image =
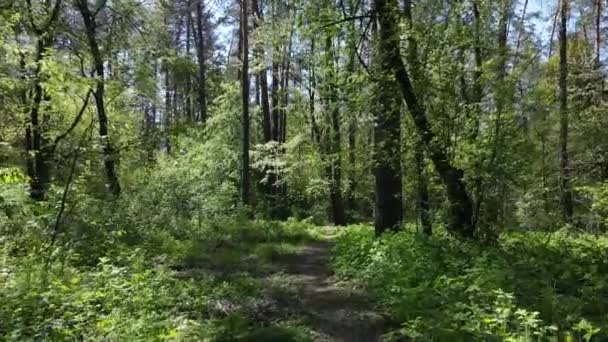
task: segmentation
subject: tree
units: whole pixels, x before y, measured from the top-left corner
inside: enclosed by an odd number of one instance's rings
[[[42,84],[42,66],[47,53],[54,41],[56,27],[62,4],[61,0],[45,3],[44,11],[47,12],[47,17],[43,18],[43,24],[37,24],[31,2],[26,3],[27,16],[24,25],[36,36],[36,47],[34,59],[35,66],[33,72],[32,99],[28,99],[26,89],[21,93],[21,102],[29,113],[26,121],[25,138],[25,144],[27,172],[30,179],[30,196],[34,199],[39,201],[45,199],[51,180],[51,146],[46,136],[45,128],[48,128],[49,115],[45,113],[40,118],[40,112],[42,108],[42,103],[46,96]],[[25,74],[25,56],[21,54],[21,72]]]
[[[198,70],[198,86],[197,91],[199,111],[199,120],[204,123],[207,121],[207,105],[206,82],[206,67],[205,48],[206,48],[204,32],[204,0],[198,0],[196,6],[196,19],[195,38],[197,59],[199,67]]]
[[[249,146],[249,124],[249,99],[250,95],[249,64],[249,43],[248,38],[249,34],[248,19],[248,0],[241,0],[241,45],[242,59],[241,82],[242,110],[241,122],[242,124],[242,140],[241,161],[242,165],[241,188],[241,200],[243,205],[246,206],[250,203],[250,196],[249,191],[250,183]]]
[[[397,2],[393,0],[377,0],[375,4],[375,13],[378,19],[380,63],[384,66],[383,70],[388,70],[396,80],[421,139],[424,144],[435,167],[446,188],[449,205],[449,213],[450,217],[448,225],[449,230],[463,237],[473,237],[475,229],[472,219],[473,213],[473,206],[464,181],[464,172],[451,164],[444,151],[439,147],[430,123],[427,117],[425,108],[418,98],[413,88],[407,71],[400,56],[399,49],[399,36],[397,14]],[[383,175],[389,177],[393,177],[389,171]],[[393,185],[398,184],[395,179]],[[396,207],[393,203],[392,208]]]
[[[559,152],[560,158],[560,185],[562,212],[563,217],[566,222],[571,222],[573,215],[573,210],[572,193],[570,181],[570,172],[568,146],[569,123],[568,102],[568,46],[567,42],[568,6],[568,0],[561,0],[560,13],[560,18],[559,41],[560,45],[559,60],[559,99],[560,129],[559,142],[560,148]]]
[[[88,0],[75,0],[75,4],[81,15],[84,23],[86,36],[96,75],[96,85],[93,94],[97,110],[99,128],[98,131],[102,146],[103,154],[103,162],[109,190],[112,195],[116,197],[120,195],[121,189],[115,165],[116,153],[109,136],[108,121],[105,104],[105,70],[103,57],[97,39],[97,27],[95,15],[99,12],[100,8],[93,13],[89,10]]]
[[[376,95],[375,102],[374,151],[375,203],[375,228],[376,234],[380,234],[390,229],[395,230],[399,228],[403,216],[402,210],[401,147],[401,101],[396,91],[399,86],[395,77],[399,72],[400,68],[405,70],[401,60],[399,48],[400,35],[396,24],[398,21],[397,0],[376,0],[375,5],[377,32],[376,54],[374,58]]]
[[[430,214],[429,194],[424,172],[424,158],[425,160],[424,145],[420,139],[416,139],[414,150],[414,158],[416,166],[417,180],[417,196],[416,205],[418,213],[418,217],[424,234],[428,235],[432,235],[432,224]],[[407,57],[411,72],[414,76],[414,79],[419,79],[419,64],[417,46],[416,40],[412,36],[415,28],[412,17],[412,0],[404,0],[404,15],[408,23],[408,28],[410,31],[408,42],[408,52]]]

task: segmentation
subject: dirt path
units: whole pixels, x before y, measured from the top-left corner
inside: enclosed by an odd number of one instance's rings
[[[277,257],[272,263],[283,271],[272,274],[264,280],[265,287],[264,292],[266,297],[272,301],[279,310],[272,315],[274,319],[279,320],[298,319],[320,335],[316,339],[322,341],[332,341],[367,342],[380,341],[380,337],[385,330],[386,322],[382,315],[376,311],[365,294],[356,291],[344,284],[339,283],[332,275],[331,264],[331,250],[333,243],[330,238],[326,240],[309,243],[294,253]]]

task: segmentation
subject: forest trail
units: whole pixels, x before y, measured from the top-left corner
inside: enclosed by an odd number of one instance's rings
[[[305,243],[294,253],[280,255],[271,261],[278,271],[269,275],[263,280],[264,286],[264,298],[274,303],[279,310],[270,314],[270,320],[281,320],[298,319],[318,335],[316,341],[331,341],[368,342],[379,341],[382,334],[386,331],[387,321],[381,313],[376,310],[366,294],[355,290],[347,284],[339,282],[333,275],[331,264],[331,251],[334,244],[333,237],[334,229],[329,227],[322,230],[324,239]]]

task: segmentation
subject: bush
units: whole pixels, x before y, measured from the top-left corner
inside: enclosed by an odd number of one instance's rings
[[[363,225],[345,229],[339,237],[335,252],[335,266],[338,274],[368,287],[379,303],[390,311],[403,326],[391,333],[390,337],[405,336],[417,340],[503,340],[526,341],[567,334],[576,339],[589,340],[593,336],[605,337],[607,325],[605,314],[608,303],[608,270],[607,239],[587,236],[572,236],[561,232],[550,235],[539,233],[510,233],[502,236],[497,246],[482,246],[476,243],[460,241],[440,232],[435,236],[427,238],[415,234],[412,226],[398,234],[388,234],[374,240],[372,229]]]

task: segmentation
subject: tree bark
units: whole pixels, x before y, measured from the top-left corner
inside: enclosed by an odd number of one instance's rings
[[[250,176],[249,153],[249,103],[250,91],[249,68],[249,63],[248,24],[248,0],[241,0],[241,17],[242,69],[241,73],[242,107],[242,114],[241,118],[242,124],[242,134],[241,149],[242,157],[241,198],[243,206],[248,206],[250,203]]]
[[[559,58],[559,86],[560,120],[560,134],[559,138],[560,152],[560,196],[562,208],[562,214],[565,222],[571,223],[573,214],[573,208],[572,193],[570,181],[570,177],[568,145],[569,122],[568,103],[568,74],[567,51],[567,33],[568,11],[568,0],[561,0],[559,40],[560,45]]]
[[[191,43],[192,31],[193,23],[192,25],[191,4],[190,0],[187,2],[186,23],[186,55],[190,61],[191,55]],[[191,92],[192,88],[192,79],[190,74],[187,77],[185,88],[185,104],[186,116],[189,121],[194,121],[192,110]]]
[[[51,147],[45,137],[45,132],[49,119],[48,115],[43,115],[41,120],[40,115],[40,111],[45,95],[44,90],[42,86],[41,71],[42,64],[46,50],[51,47],[54,39],[54,26],[57,20],[62,3],[62,0],[56,0],[52,6],[50,0],[47,4],[50,10],[49,16],[45,23],[44,27],[39,27],[35,26],[33,18],[29,18],[30,28],[37,36],[37,41],[35,57],[35,68],[33,78],[32,101],[27,110],[25,134],[25,144],[27,173],[30,179],[30,197],[35,200],[40,201],[45,200],[51,180]],[[28,100],[27,91],[23,90],[21,94],[21,99],[24,105],[27,105]],[[22,54],[21,59],[21,68],[25,79],[26,67],[25,58]],[[31,7],[28,12],[32,15]],[[32,6],[28,2],[27,6]]]
[[[104,64],[97,40],[96,34],[97,24],[89,9],[87,0],[76,0],[77,6],[82,16],[91,53],[97,78],[95,90],[93,93],[97,109],[99,125],[99,134],[103,148],[105,174],[108,182],[108,187],[112,195],[116,197],[120,195],[121,189],[118,177],[116,172],[115,159],[116,157],[114,149],[111,143],[108,131],[108,120],[104,100],[105,87],[104,74]]]
[[[423,233],[426,235],[432,235],[432,223],[430,219],[430,211],[428,190],[424,172],[424,147],[421,141],[418,138],[415,144],[415,160],[417,176],[417,205],[418,217],[421,224]],[[408,41],[408,53],[407,58],[414,79],[419,79],[420,66],[419,66],[417,46],[415,39],[410,35]],[[410,31],[414,29],[412,15],[411,0],[404,0],[404,14],[409,26]]]
[[[333,47],[331,36],[327,35],[326,40],[325,53],[329,55],[326,58],[328,65],[326,66],[329,75],[326,79],[327,98],[326,100],[330,118],[330,126],[329,137],[327,147],[327,156],[329,160],[327,167],[327,173],[330,183],[330,200],[331,204],[333,221],[335,225],[341,226],[346,224],[346,215],[342,193],[342,171],[341,166],[342,162],[341,153],[341,138],[340,111],[337,90],[334,85],[335,79],[335,69]]]
[[[27,171],[30,178],[30,197],[35,200],[40,201],[44,200],[50,184],[51,179],[50,170],[50,158],[46,140],[44,134],[46,119],[43,117],[40,121],[40,109],[44,95],[44,91],[41,84],[40,74],[41,64],[44,58],[45,50],[50,47],[52,40],[47,33],[43,33],[38,39],[36,55],[35,59],[36,67],[34,78],[33,96],[26,128],[26,135]]]
[[[204,0],[198,0],[196,8],[196,33],[195,31],[196,38],[195,40],[197,52],[197,60],[199,65],[198,72],[198,84],[197,93],[199,108],[199,118],[200,122],[205,123],[207,119],[207,109],[206,86],[206,67],[205,52],[204,25],[203,27],[204,19]]]
[[[272,70],[272,86],[271,95],[272,99],[271,120],[271,140],[278,142],[279,140],[280,129],[279,127],[280,107],[279,86],[280,88],[279,73],[279,65],[277,61],[276,62],[277,55],[276,47],[273,55]]]
[[[373,155],[375,184],[375,231],[377,235],[389,230],[398,230],[402,219],[401,138],[401,103],[396,92],[399,86],[395,81],[394,75],[398,75],[399,64],[405,70],[400,57],[398,23],[397,0],[376,0],[377,34],[378,38],[375,59],[376,96]]]

